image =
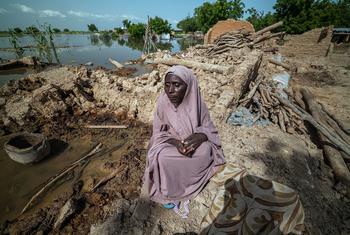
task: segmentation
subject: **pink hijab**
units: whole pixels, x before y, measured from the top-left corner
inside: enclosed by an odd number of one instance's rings
[[[153,125],[153,133],[148,147],[147,162],[144,178],[151,199],[160,203],[189,200],[197,195],[209,179],[216,171],[218,166],[225,163],[218,133],[210,118],[209,112],[201,96],[197,80],[193,72],[189,69],[183,66],[173,66],[166,73],[172,73],[182,79],[187,85],[187,89],[182,102],[176,109],[164,92],[159,97],[157,103],[157,108],[154,114]],[[203,176],[200,180],[193,176],[193,171],[189,170],[184,172],[181,176],[175,176],[178,174],[177,167],[189,166],[192,164],[194,168],[201,164],[195,162],[196,158],[189,161],[185,157],[173,158],[171,162],[167,165],[160,166],[159,162],[162,158],[161,151],[173,146],[166,142],[169,138],[174,138],[183,140],[193,133],[203,133],[207,135],[208,139],[208,143],[211,147],[211,151],[203,152],[207,157],[209,163],[211,161],[206,170],[202,168],[198,174]],[[171,186],[173,192],[178,186],[178,190],[184,193],[175,197],[168,198],[162,194],[162,190],[168,191],[166,180],[170,185],[172,177],[166,177],[171,175],[181,181],[194,182],[186,189],[180,188],[177,184]],[[174,156],[180,155],[176,149],[172,149]],[[164,172],[161,167],[167,168]]]
[[[175,138],[183,140],[193,133],[203,133],[207,135],[208,139],[213,145],[214,148],[220,152],[219,162],[224,162],[222,153],[220,140],[216,129],[212,121],[211,121],[208,109],[201,96],[197,80],[192,70],[180,65],[178,65],[170,68],[165,74],[171,73],[181,78],[187,85],[187,89],[185,95],[181,104],[176,109],[170,101],[164,91],[157,100],[157,109],[154,114],[153,125],[153,134],[149,146],[148,158],[157,155],[157,151],[161,149],[160,145],[167,144],[166,141],[171,138]],[[167,131],[160,131],[164,130],[164,126],[166,126]]]

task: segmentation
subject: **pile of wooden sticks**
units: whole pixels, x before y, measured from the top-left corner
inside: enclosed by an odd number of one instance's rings
[[[227,32],[223,34],[215,40],[213,44],[208,48],[206,52],[207,56],[213,56],[221,54],[229,51],[233,49],[239,49],[245,47],[249,47],[251,48],[256,46],[260,43],[271,38],[284,36],[285,32],[271,33],[270,31],[279,27],[284,23],[282,22],[278,22],[255,33],[251,33],[244,30],[242,30]]]
[[[306,129],[303,120],[291,109],[282,104],[277,97],[281,95],[281,90],[277,88],[273,81],[269,81],[265,80],[263,75],[258,75],[255,83],[250,85],[250,91],[243,97],[242,97],[238,103],[239,106],[243,106],[250,110],[252,113],[256,113],[256,121],[260,118],[267,120],[269,120],[273,123],[279,125],[282,130],[289,133],[293,134],[297,132],[301,134],[306,134]]]

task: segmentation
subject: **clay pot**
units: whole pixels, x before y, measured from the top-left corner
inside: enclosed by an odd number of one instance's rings
[[[4,149],[10,158],[15,161],[22,164],[26,164],[40,161],[42,159],[47,156],[50,152],[50,145],[45,136],[41,134],[35,133],[19,133],[14,136],[8,141],[4,145]]]

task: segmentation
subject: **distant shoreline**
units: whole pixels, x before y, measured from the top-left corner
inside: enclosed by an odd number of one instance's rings
[[[70,35],[87,34],[91,34],[91,32],[83,31],[73,31],[69,32],[64,32],[54,33],[54,35],[58,35],[62,34],[66,35]],[[11,35],[7,32],[5,31],[1,31],[3,32],[0,32],[0,37],[8,37]],[[20,36],[18,37],[24,36],[28,36],[29,34],[29,36],[32,34],[25,33],[21,33],[16,35]]]
[[[57,45],[59,46],[55,46],[55,48],[67,48],[84,47],[81,45]],[[13,52],[15,52],[15,49],[13,48],[8,47],[6,48],[1,48],[0,46],[0,51]],[[26,49],[37,48],[37,46],[33,45],[28,45],[26,46],[21,46],[21,48]],[[51,50],[51,47],[50,48]]]

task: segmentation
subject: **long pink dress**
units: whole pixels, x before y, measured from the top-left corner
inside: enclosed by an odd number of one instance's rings
[[[167,71],[176,75],[182,79],[187,85],[186,93],[182,102],[176,109],[164,92],[159,97],[157,103],[157,108],[154,114],[153,127],[153,133],[149,144],[149,148],[147,158],[147,165],[144,178],[149,194],[151,200],[161,203],[178,202],[192,199],[199,193],[216,171],[219,166],[225,163],[218,133],[210,118],[209,112],[201,97],[197,80],[193,72],[189,69],[183,66],[173,66]],[[191,159],[179,153],[177,149],[166,141],[172,138],[183,140],[193,133],[205,133],[209,140],[199,145]]]

